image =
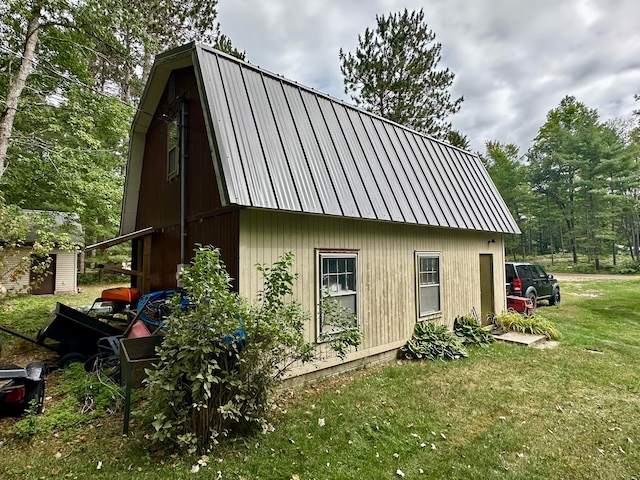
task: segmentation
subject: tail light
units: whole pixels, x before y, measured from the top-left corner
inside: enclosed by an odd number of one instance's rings
[[[517,293],[522,293],[522,282],[520,278],[514,278],[511,285],[512,285],[512,292]]]
[[[12,390],[5,394],[4,398],[4,402],[7,403],[11,403],[20,402],[25,396],[25,388],[23,387],[19,387]]]

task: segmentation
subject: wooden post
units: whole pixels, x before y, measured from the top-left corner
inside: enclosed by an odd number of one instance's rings
[[[151,272],[151,255],[152,235],[148,235],[144,237],[143,245],[142,266],[142,280],[141,293],[149,293],[151,290],[150,280]]]

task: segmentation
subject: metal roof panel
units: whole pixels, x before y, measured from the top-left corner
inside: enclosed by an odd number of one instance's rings
[[[518,227],[483,166],[476,156],[366,112],[205,46],[197,45],[195,49],[205,91],[221,164],[217,170],[223,172],[229,202],[247,206],[445,227],[509,233],[519,233]]]

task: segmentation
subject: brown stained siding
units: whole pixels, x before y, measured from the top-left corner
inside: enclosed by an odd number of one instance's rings
[[[155,114],[153,121],[147,134],[136,224],[137,229],[151,226],[158,228],[180,225],[180,176],[168,181],[166,168],[168,124],[160,119],[163,113],[174,112],[180,116],[180,104],[178,100],[168,101],[166,88]],[[186,214],[188,218],[213,212],[221,207],[220,197],[214,171],[212,158],[205,128],[205,124],[193,69],[189,68],[175,71],[175,88],[176,96],[181,96],[187,99],[186,195]]]
[[[226,265],[228,272],[234,280],[234,286],[237,286],[237,281],[239,274],[239,243],[238,239],[239,223],[239,211],[232,211],[232,212],[188,223],[187,228],[187,244],[190,250],[186,252],[186,257],[189,261],[193,255],[193,246],[197,243],[203,245],[212,245],[220,249],[222,259]]]
[[[440,252],[442,313],[430,320],[452,327],[455,317],[469,314],[473,308],[480,312],[480,287],[479,254],[493,253],[494,289],[494,309],[498,313],[505,307],[503,242],[499,234],[308,215],[247,209],[240,212],[240,247],[242,254],[240,265],[240,293],[251,298],[261,287],[261,278],[253,266],[257,263],[272,263],[287,250],[295,254],[295,270],[299,275],[295,295],[305,309],[315,314],[316,294],[316,249],[353,249],[359,251],[360,293],[359,298],[360,320],[364,337],[363,344],[357,353],[349,356],[350,360],[364,355],[373,355],[402,345],[411,335],[417,319],[415,251]],[[316,318],[307,328],[307,340],[316,340]],[[495,237],[496,243],[488,243]]]
[[[186,228],[187,232],[185,258],[187,263],[191,260],[195,243],[219,247],[232,278],[238,278],[238,211],[232,211],[221,214],[221,202],[206,131],[204,118],[193,69],[190,67],[175,71],[175,96],[187,99],[186,165],[184,170],[186,187],[185,196]],[[147,134],[136,223],[138,229],[150,226],[155,227],[152,244],[151,289],[156,290],[175,288],[177,266],[180,262],[180,176],[168,181],[166,168],[168,124],[160,118],[171,111],[180,116],[180,100],[168,101],[166,88]],[[139,268],[138,261],[134,261],[134,268]],[[133,257],[141,257],[140,252]]]

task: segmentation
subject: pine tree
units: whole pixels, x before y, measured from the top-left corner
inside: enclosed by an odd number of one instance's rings
[[[435,34],[426,24],[423,10],[409,12],[406,8],[403,12],[376,17],[376,30],[367,28],[363,35],[358,36],[359,44],[354,54],[340,50],[341,70],[344,77],[345,93],[356,92],[351,96],[356,105],[383,117],[421,132],[446,140],[452,125],[445,119],[460,109],[463,97],[452,100],[449,90],[455,75],[448,69],[438,69],[441,58],[441,44],[435,41]]]

